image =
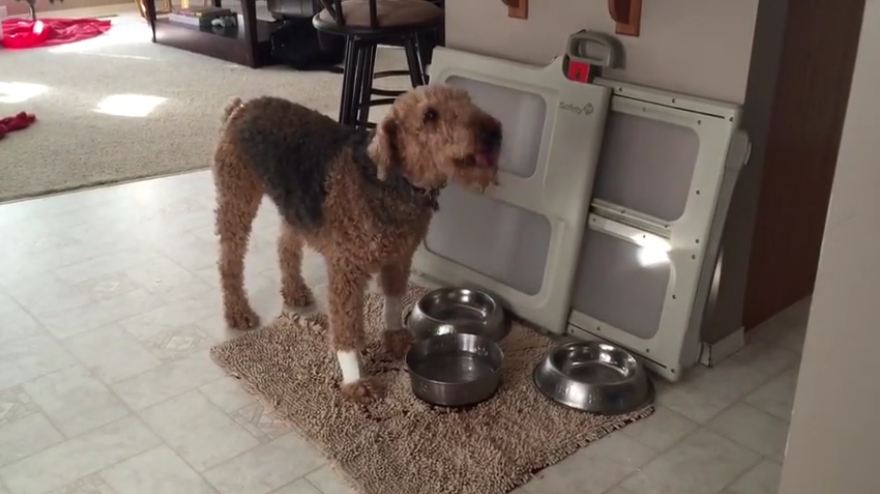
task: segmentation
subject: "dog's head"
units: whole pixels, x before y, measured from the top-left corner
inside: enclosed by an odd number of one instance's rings
[[[395,101],[387,117],[379,124],[376,135],[370,145],[370,154],[377,164],[380,179],[392,173],[400,173],[414,186],[427,189],[442,188],[450,179],[466,187],[483,190],[495,181],[502,138],[501,123],[476,106],[465,91],[447,86],[436,85],[420,87],[402,95]]]

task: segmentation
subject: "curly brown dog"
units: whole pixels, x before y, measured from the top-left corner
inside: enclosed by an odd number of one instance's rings
[[[226,323],[234,329],[252,329],[260,324],[248,301],[243,284],[244,259],[252,223],[264,193],[276,204],[283,219],[278,248],[282,272],[282,294],[286,307],[308,307],[314,300],[300,273],[303,247],[306,243],[324,256],[328,265],[331,341],[340,362],[343,395],[358,401],[371,400],[378,391],[374,383],[361,375],[360,352],[364,347],[363,314],[364,294],[370,277],[377,272],[385,300],[384,350],[399,358],[409,346],[409,337],[401,322],[401,300],[407,285],[413,253],[425,235],[440,191],[450,179],[464,186],[483,190],[495,180],[502,134],[500,123],[474,105],[465,91],[444,86],[425,86],[399,96],[373,136],[348,128],[317,112],[286,100],[264,97],[243,103],[237,99],[226,109],[225,124],[212,167],[217,194],[216,227],[221,249],[219,263]]]

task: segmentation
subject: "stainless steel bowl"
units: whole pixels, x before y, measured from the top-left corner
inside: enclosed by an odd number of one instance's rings
[[[653,389],[645,368],[635,356],[621,347],[606,343],[594,342],[570,342],[555,347],[546,358],[537,365],[533,374],[534,383],[540,391],[553,400],[572,408],[594,413],[613,414],[629,412],[644,406],[653,398]]]
[[[489,398],[494,394],[500,384],[500,369],[503,358],[503,353],[498,344],[486,337],[472,334],[447,334],[416,341],[406,355],[406,363],[409,369],[412,390],[417,397],[432,404],[452,407],[476,404]]]
[[[478,334],[496,341],[502,340],[511,331],[503,306],[496,297],[485,291],[469,288],[442,288],[430,292],[421,298],[406,317],[406,325],[417,340],[439,335],[457,333]]]

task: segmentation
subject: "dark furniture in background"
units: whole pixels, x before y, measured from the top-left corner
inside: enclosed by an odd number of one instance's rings
[[[314,19],[314,25],[320,32],[344,37],[346,44],[345,67],[339,117],[339,123],[359,127],[374,127],[369,120],[369,111],[372,106],[392,103],[402,91],[373,88],[374,79],[408,74],[413,87],[425,84],[427,80],[425,68],[433,46],[442,40],[443,10],[437,3],[423,0],[321,0],[324,8]],[[401,45],[406,51],[408,70],[374,72],[377,45]]]
[[[203,28],[173,23],[166,19],[158,19],[155,0],[143,0],[147,19],[152,30],[153,42],[256,68],[271,63],[269,37],[276,24],[257,19],[256,14],[255,0],[240,0],[240,12],[243,17],[243,23],[237,27],[220,29],[212,28]],[[212,0],[215,6],[220,6],[220,0]]]

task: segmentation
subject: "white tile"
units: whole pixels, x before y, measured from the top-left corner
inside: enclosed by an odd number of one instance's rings
[[[798,354],[778,345],[755,341],[747,345],[728,359],[720,364],[719,367],[739,367],[754,370],[765,379],[777,376],[783,371],[793,367],[799,363],[800,358]]]
[[[92,248],[79,243],[74,243],[65,246],[40,252],[29,252],[25,246],[17,255],[8,256],[4,268],[4,276],[0,277],[0,284],[8,289],[12,289],[39,275],[43,275],[55,269],[100,255]],[[17,297],[13,291],[13,296]]]
[[[226,376],[218,380],[200,387],[200,391],[213,403],[219,407],[229,415],[243,408],[256,402],[255,397],[246,391],[239,380],[229,376]]]
[[[179,360],[168,362],[131,378],[114,383],[111,387],[129,406],[136,410],[144,408],[181,394],[218,379],[224,375],[223,371],[215,364],[211,360],[207,352],[202,352]]]
[[[648,464],[637,474],[625,480],[620,486],[636,494],[715,494],[758,462],[760,456],[710,431],[700,430],[688,437],[683,441]]]
[[[147,290],[153,293],[167,293],[188,285],[196,285],[194,289],[205,289],[207,285],[181,266],[163,257],[157,256],[149,262],[137,265],[126,270],[126,275]]]
[[[37,316],[39,320],[52,334],[61,339],[66,338],[108,325],[125,318],[141,313],[152,308],[155,303],[155,297],[144,290],[139,289],[77,308],[47,315],[41,315]]]
[[[141,411],[143,419],[183,458],[198,471],[203,471],[238,455],[258,445],[258,441],[218,408],[211,403],[200,393],[195,390]]]
[[[113,383],[137,375],[160,365],[161,361],[146,350],[136,338],[115,325],[102,329],[96,330],[69,338],[63,342],[64,346],[76,357],[98,378],[107,383]]]
[[[150,327],[147,331],[141,332],[131,329],[127,331],[136,337],[148,351],[157,358],[163,361],[176,360],[200,351],[207,351],[218,342],[195,325],[185,325],[179,327],[164,329],[157,331],[155,326]]]
[[[20,386],[0,390],[0,426],[2,426],[16,420],[33,414],[39,412],[39,408],[30,396]]]
[[[684,437],[698,428],[699,424],[663,406],[657,406],[651,416],[627,426],[620,432],[635,439],[656,451],[662,451],[667,449]]]
[[[56,278],[71,285],[125,272],[136,266],[155,263],[158,256],[144,249],[120,249],[94,258],[57,269],[53,273]]]
[[[270,440],[281,436],[292,430],[292,426],[277,416],[270,407],[258,400],[255,401],[241,408],[230,414],[233,419],[261,442],[266,442]]]
[[[52,372],[75,364],[76,360],[48,335],[39,334],[29,337],[19,338],[0,345],[0,389],[14,386]]]
[[[169,448],[163,445],[122,462],[102,471],[100,475],[106,483],[119,493],[132,494],[208,494],[216,492],[206,482]]]
[[[561,462],[538,473],[532,481],[524,486],[530,494],[554,494],[562,492],[569,492],[581,494],[600,494],[634,473],[657,455],[653,450],[628,436],[618,433],[614,433],[587,446]]]
[[[214,296],[215,291],[211,291],[173,302],[156,305],[132,317],[119,321],[120,326],[139,338],[144,339],[156,334],[172,329],[195,324],[210,316],[219,313],[222,309],[219,293]]]
[[[154,239],[156,249],[179,265],[192,270],[196,270],[216,265],[218,248],[216,240],[212,241],[199,238],[190,233],[184,233],[177,235],[168,235],[160,228],[161,237]],[[210,219],[204,223],[210,225]]]
[[[324,494],[358,494],[356,490],[329,465],[327,465],[306,476],[306,479],[320,490]]]
[[[779,464],[765,460],[738,479],[729,487],[725,490],[723,494],[777,494],[778,489],[781,476],[781,467]]]
[[[779,461],[783,460],[789,423],[746,404],[735,404],[715,418],[707,425],[708,428],[735,442],[747,447],[756,452]]]
[[[107,425],[47,449],[34,455],[0,469],[0,477],[15,494],[37,494],[61,487],[80,478],[158,445],[160,440],[138,420],[131,417]]]
[[[755,341],[714,368],[696,367],[680,382],[669,385],[659,386],[657,402],[696,422],[704,424],[716,415],[785,370],[797,365],[798,355],[770,343]]]
[[[322,494],[321,492],[305,479],[300,479],[281,488],[271,493],[272,494]]]
[[[4,344],[7,341],[18,338],[35,335],[41,331],[40,326],[35,319],[14,301],[10,298],[0,293],[0,344]]]
[[[747,396],[745,401],[753,406],[782,419],[789,420],[791,416],[798,373],[793,369],[786,372],[762,386]]]
[[[62,487],[51,491],[49,494],[127,494],[123,492],[117,492],[111,487],[97,474],[92,474],[76,480]]]
[[[66,436],[72,437],[121,418],[128,414],[128,410],[120,400],[102,383],[90,375],[87,370],[79,366],[75,366],[45,376],[23,385],[25,390]]]
[[[22,304],[25,309],[36,316],[47,316],[83,307],[99,301],[115,297],[137,290],[138,286],[122,273],[95,278],[77,283],[72,283],[61,280],[53,273],[38,274],[22,280],[14,286],[7,288],[11,295]]]
[[[633,492],[621,486],[617,486],[606,492],[605,494],[634,494]]]
[[[326,460],[304,440],[295,434],[291,433],[259,446],[231,460],[216,466],[205,474],[208,479],[222,494],[236,494],[246,492],[250,494],[262,494],[271,492],[320,467]],[[324,491],[325,494],[333,493]]]
[[[6,465],[37,452],[64,440],[63,436],[47,419],[43,414],[36,413],[0,426],[0,466]]]

